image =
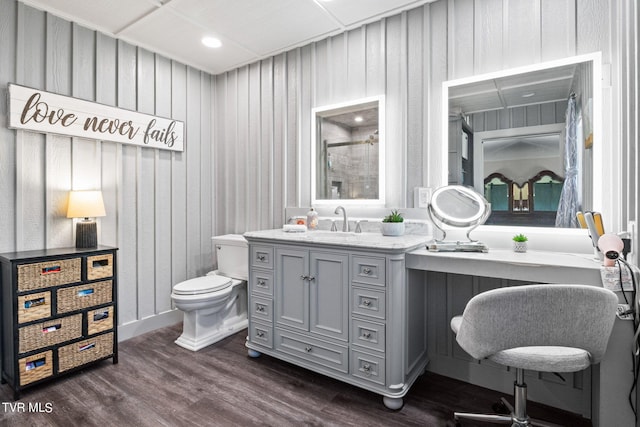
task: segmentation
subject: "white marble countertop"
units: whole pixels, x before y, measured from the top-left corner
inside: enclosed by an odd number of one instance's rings
[[[244,237],[248,240],[273,240],[285,243],[290,243],[320,245],[326,245],[344,247],[350,247],[391,251],[405,251],[414,249],[421,246],[426,247],[426,242],[430,241],[433,237],[425,235],[409,234],[395,237],[391,236],[384,236],[380,233],[362,232],[364,233],[344,232],[334,232],[322,230],[317,230],[301,232],[286,232],[281,229],[272,229],[268,230],[252,231],[244,233]]]

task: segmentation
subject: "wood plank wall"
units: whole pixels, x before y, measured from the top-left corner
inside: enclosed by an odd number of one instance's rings
[[[74,223],[65,217],[68,192],[72,189],[102,189],[107,216],[98,220],[99,243],[119,247],[119,323],[126,326],[122,338],[145,331],[137,322],[168,312],[167,323],[181,318],[172,312],[170,293],[174,283],[208,272],[213,266],[211,241],[213,218],[212,161],[212,76],[208,74],[22,4],[14,0],[0,0],[0,87],[6,96],[6,84],[11,82],[118,107],[185,121],[187,139],[185,152],[179,153],[106,142],[6,129],[6,105],[2,103],[0,134],[0,252],[74,246]]]
[[[595,51],[603,51],[604,75],[604,140],[610,145],[603,153],[606,179],[614,184],[606,200],[620,214],[610,219],[612,228],[620,229],[627,220],[638,219],[638,51],[638,5],[634,0],[441,0],[216,76],[203,72],[11,0],[0,0],[0,90],[6,95],[6,84],[12,82],[125,108],[184,120],[187,128],[186,151],[179,153],[6,129],[6,104],[0,102],[0,252],[73,245],[73,222],[64,217],[68,190],[97,187],[103,190],[108,215],[99,220],[100,243],[120,246],[119,263],[120,271],[121,325],[132,325],[131,335],[145,331],[132,326],[172,310],[169,295],[172,284],[208,271],[213,266],[210,235],[281,226],[286,206],[308,206],[310,202],[310,112],[312,107],[383,93],[387,100],[387,190],[389,207],[411,207],[414,186],[440,186],[442,175],[441,84],[446,80]]]

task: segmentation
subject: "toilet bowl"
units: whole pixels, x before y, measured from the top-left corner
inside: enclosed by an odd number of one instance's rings
[[[248,253],[246,240],[241,235],[225,235],[212,238],[218,260],[218,270],[209,273],[205,276],[187,280],[177,284],[173,288],[171,297],[175,307],[183,312],[183,331],[175,343],[187,349],[195,351],[214,343],[247,327],[247,292],[246,288]]]

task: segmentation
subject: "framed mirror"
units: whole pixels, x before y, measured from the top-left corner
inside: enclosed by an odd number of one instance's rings
[[[592,210],[600,204],[602,171],[601,163],[603,146],[607,143],[601,139],[601,54],[597,52],[575,57],[451,81],[443,83],[443,121],[448,169],[447,182],[453,185],[468,185],[485,195],[488,183],[498,175],[503,176],[502,182],[508,182],[513,188],[499,187],[499,182],[494,180],[490,187],[496,197],[501,194],[498,209],[492,209],[493,213],[486,224],[573,228],[577,227],[577,222],[551,211],[538,215],[534,213],[536,187],[528,180],[542,171],[552,171],[564,186],[567,175],[571,174],[571,187],[578,201],[577,210]],[[571,165],[567,156],[574,152]],[[510,198],[505,205],[504,196]]]
[[[377,96],[344,103],[316,108],[312,110],[311,190],[312,198],[312,205],[334,204],[338,201],[342,204],[375,205],[385,205],[385,161],[384,96]]]

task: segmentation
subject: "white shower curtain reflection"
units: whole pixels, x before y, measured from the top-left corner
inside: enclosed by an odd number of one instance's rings
[[[580,209],[578,178],[578,162],[577,129],[576,98],[573,94],[568,101],[565,126],[565,156],[564,160],[565,174],[564,184],[562,190],[559,202],[555,224],[556,227],[578,227],[576,214]]]

